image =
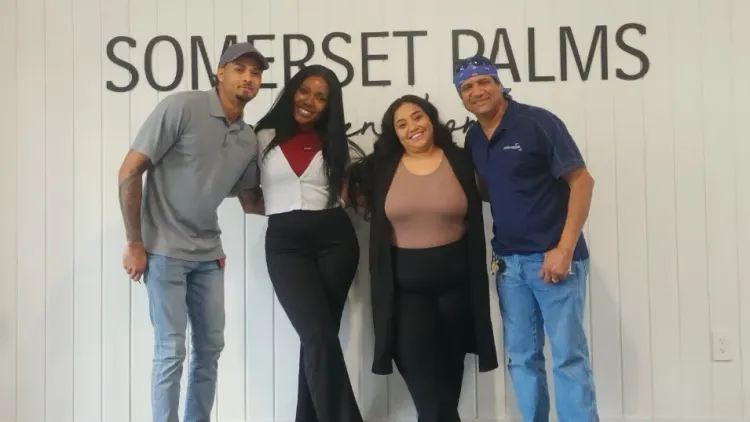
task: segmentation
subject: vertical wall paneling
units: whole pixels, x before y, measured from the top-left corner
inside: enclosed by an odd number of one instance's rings
[[[105,141],[102,136],[102,99],[104,87],[102,83],[102,63],[106,58],[105,43],[102,38],[102,0],[74,0],[73,5],[73,109],[74,233],[74,333],[73,338],[74,352],[73,369],[74,421],[102,421],[102,343],[102,283],[102,222],[103,186],[115,186],[114,175],[104,175],[102,171],[103,145]]]
[[[647,219],[644,120],[644,97],[643,84],[632,86],[631,81],[613,80],[615,93],[614,116],[614,135],[616,163],[618,256],[621,314],[621,332],[623,415],[636,417],[649,417],[652,412],[651,351],[648,263]],[[643,15],[644,1],[634,1],[628,4],[615,2],[610,12],[612,17],[611,21],[634,22]],[[632,74],[634,59],[619,52],[613,52],[610,60],[612,73],[622,71]],[[631,30],[622,38],[632,45],[644,46],[643,37]]]
[[[102,292],[102,383],[101,387],[102,403],[102,421],[113,422],[126,422],[143,419],[140,413],[138,419],[131,412],[130,399],[138,394],[141,404],[146,390],[140,389],[131,395],[131,376],[134,372],[131,363],[130,311],[131,307],[130,287],[131,283],[122,268],[122,256],[125,245],[124,225],[119,205],[118,184],[118,170],[129,148],[131,132],[130,128],[131,102],[130,95],[116,91],[136,82],[144,84],[142,69],[134,76],[111,60],[113,56],[128,62],[135,59],[139,50],[133,48],[123,41],[113,45],[112,39],[130,36],[131,9],[128,1],[112,0],[102,0],[102,83],[101,133],[102,163],[101,179],[102,189],[102,270],[101,274]],[[143,46],[145,40],[137,39],[136,44]]]
[[[18,299],[18,242],[17,238],[19,231],[17,194],[19,189],[18,174],[20,153],[17,142],[19,121],[18,108],[18,90],[17,85],[19,70],[18,59],[20,54],[18,37],[17,2],[9,1],[0,3],[0,54],[3,58],[5,65],[0,67],[0,78],[8,82],[0,99],[0,146],[3,152],[0,168],[0,195],[3,199],[0,203],[0,229],[5,235],[5,241],[0,244],[0,266],[4,272],[4,280],[0,285],[0,401],[0,413],[10,421],[15,421],[19,410],[19,395],[17,371],[18,359]]]
[[[738,244],[737,253],[738,258],[737,269],[739,293],[736,299],[740,306],[739,335],[736,342],[737,348],[740,352],[737,356],[742,368],[741,386],[743,392],[742,415],[745,419],[750,416],[750,344],[750,307],[744,305],[750,302],[750,274],[745,269],[745,257],[750,256],[750,220],[746,216],[750,215],[750,190],[748,186],[750,179],[750,168],[744,164],[744,158],[750,155],[750,144],[738,136],[731,136],[734,140],[734,163],[735,177],[737,240]],[[744,53],[750,46],[750,28],[746,23],[750,18],[750,3],[739,0],[733,0],[729,7],[731,33],[730,37],[731,71],[732,90],[730,103],[731,107],[731,126],[735,134],[742,133],[742,128],[746,127],[747,106],[746,99],[750,92],[750,82],[743,76],[750,72],[750,56]]]
[[[18,30],[17,34],[18,64],[17,84],[20,88],[16,103],[17,113],[17,139],[24,140],[18,143],[18,259],[17,286],[18,297],[17,320],[18,325],[17,348],[18,354],[16,363],[18,382],[17,398],[18,408],[17,417],[19,421],[46,421],[47,384],[46,371],[46,268],[47,237],[45,232],[47,207],[46,198],[46,132],[45,127],[48,95],[46,87],[46,62],[44,53],[46,40],[46,13],[44,0],[31,0],[17,3]]]
[[[738,422],[750,419],[750,311],[750,281],[741,263],[750,252],[750,174],[743,160],[750,152],[746,139],[750,62],[750,7],[746,0],[610,1],[577,0],[563,5],[550,0],[475,2],[470,7],[437,0],[398,2],[219,0],[24,0],[0,4],[0,75],[6,83],[0,97],[0,231],[6,235],[0,254],[0,414],[10,422],[130,422],[151,420],[151,371],[153,336],[145,285],[129,281],[121,266],[125,240],[116,175],[135,135],[158,102],[174,92],[208,88],[225,43],[250,39],[273,61],[263,80],[267,85],[245,109],[245,121],[255,125],[299,67],[290,63],[308,55],[307,36],[313,48],[309,63],[326,64],[344,81],[344,102],[352,140],[370,152],[384,109],[402,94],[430,95],[444,120],[457,127],[453,140],[463,145],[466,112],[451,82],[451,58],[481,52],[499,63],[501,80],[516,100],[549,109],[562,120],[580,148],[597,183],[585,232],[592,253],[585,325],[591,350],[599,409],[603,422],[708,420]],[[275,296],[265,262],[266,217],[243,214],[236,198],[227,198],[218,211],[227,263],[225,277],[226,331],[212,420],[219,422],[288,422],[295,418],[300,340]],[[340,339],[357,399],[366,421],[414,422],[416,411],[400,372],[385,376],[371,374],[373,341],[368,254],[369,224],[352,214],[360,241],[361,261],[342,319]],[[494,279],[489,286],[500,369],[478,375],[474,356],[468,356],[459,412],[464,420],[490,422],[520,420],[503,353],[503,334]],[[191,347],[188,326],[179,413],[183,417]],[[729,359],[715,359],[712,342],[718,334],[728,338]],[[407,55],[407,40],[397,31],[427,31],[413,39],[413,63]],[[549,343],[544,350],[553,407],[555,394]],[[648,58],[648,71],[642,79],[627,80],[642,67],[639,50]],[[493,233],[490,206],[484,206],[488,243]],[[377,57],[363,60],[363,43]],[[352,75],[333,55],[351,63]],[[408,81],[408,65],[414,66],[414,81]]]
[[[710,323],[711,335],[727,333],[734,338],[739,338],[739,304],[735,299],[738,294],[738,276],[736,198],[733,141],[730,110],[731,104],[732,75],[730,66],[716,66],[722,63],[729,64],[731,48],[730,1],[722,0],[710,4],[703,2],[699,4],[700,27],[706,28],[705,35],[700,37],[700,65],[702,85],[700,114],[703,121],[703,138],[705,155],[707,260],[707,277]],[[742,415],[741,362],[736,358],[729,362],[714,362],[712,372],[712,406],[710,414],[718,418],[736,418]]]
[[[705,417],[710,415],[712,399],[712,366],[711,361],[709,296],[706,259],[706,235],[705,198],[706,192],[704,148],[704,135],[700,110],[704,96],[703,89],[696,90],[696,81],[701,80],[701,59],[694,47],[700,45],[700,35],[691,29],[700,26],[699,1],[676,2],[672,2],[672,70],[674,123],[675,131],[675,171],[677,240],[681,326],[680,326],[682,358],[682,405],[684,414]]]
[[[70,199],[74,197],[74,122],[71,101],[74,96],[73,61],[73,0],[45,0],[45,7],[45,81],[46,98],[45,105],[45,139],[44,160],[38,160],[45,163],[45,195],[46,263],[45,351],[46,422],[73,422],[74,386],[73,382],[74,346],[74,238],[74,219],[75,203]]]
[[[682,394],[673,386],[682,384],[680,325],[680,310],[677,262],[677,238],[675,218],[675,165],[674,161],[675,141],[673,119],[671,72],[672,46],[678,41],[670,36],[671,27],[658,23],[672,21],[671,5],[666,2],[644,2],[644,17],[642,21],[647,28],[651,57],[664,57],[662,61],[652,60],[650,72],[644,81],[644,93],[650,93],[650,99],[644,102],[644,129],[647,220],[646,224],[648,236],[648,275],[650,315],[653,416],[657,418],[674,418],[682,414]]]

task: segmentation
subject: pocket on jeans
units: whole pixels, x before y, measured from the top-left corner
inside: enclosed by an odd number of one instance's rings
[[[164,266],[164,262],[166,261],[166,257],[159,255],[146,252],[146,265],[143,274],[142,279],[144,284],[148,283],[150,277],[158,275],[158,271],[154,271],[156,266]]]
[[[519,270],[518,265],[510,265],[506,261],[502,272],[497,272],[495,280],[498,287],[514,287],[523,284],[523,277]]]

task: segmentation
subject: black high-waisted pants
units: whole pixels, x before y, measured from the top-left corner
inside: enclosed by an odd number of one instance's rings
[[[360,252],[358,240],[350,219],[345,210],[339,207],[321,211],[294,211],[270,216],[266,237],[266,257],[269,274],[277,297],[301,340],[296,422],[362,422],[362,418],[351,386],[339,338],[340,323],[344,306],[358,266]]]
[[[404,379],[416,407],[419,422],[459,422],[458,406],[462,384],[466,351],[467,334],[472,329],[470,311],[467,248],[465,238],[456,242],[441,246],[423,249],[410,249],[392,248],[396,289],[396,348],[395,362]]]

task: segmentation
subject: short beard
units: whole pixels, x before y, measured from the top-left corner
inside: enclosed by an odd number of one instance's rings
[[[253,98],[250,96],[245,96],[237,94],[238,95],[235,95],[236,98],[243,106],[249,102]]]

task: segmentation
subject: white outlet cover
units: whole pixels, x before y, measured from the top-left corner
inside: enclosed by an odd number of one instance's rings
[[[728,361],[733,361],[735,358],[735,346],[734,339],[731,333],[727,331],[717,330],[712,332],[711,338],[712,346],[712,355],[713,361],[721,362]]]

